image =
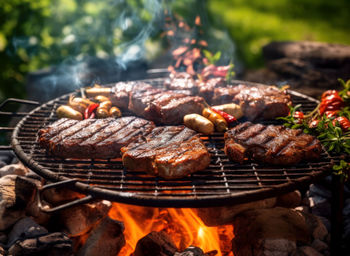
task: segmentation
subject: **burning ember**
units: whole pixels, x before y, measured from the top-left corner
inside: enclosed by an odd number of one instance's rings
[[[130,256],[135,250],[137,242],[143,237],[153,231],[157,232],[162,231],[169,235],[179,250],[182,251],[191,245],[199,247],[205,252],[210,252],[209,255],[228,256],[233,256],[231,249],[231,241],[233,238],[233,226],[229,225],[214,227],[207,227],[197,215],[194,209],[183,208],[179,209],[169,208],[158,208],[134,206],[115,203],[109,212],[109,217],[124,223],[125,229],[124,233],[126,244],[118,255],[123,256]]]

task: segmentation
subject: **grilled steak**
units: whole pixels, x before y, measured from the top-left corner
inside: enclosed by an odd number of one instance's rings
[[[154,89],[136,91],[131,93],[130,98],[129,106],[129,110],[149,120],[151,120],[159,124],[181,124],[185,115],[192,113],[196,113],[200,114],[205,106],[205,102],[202,97],[194,96],[190,96],[172,91],[167,91],[159,89],[153,88]]]
[[[242,86],[238,94],[234,95],[233,102],[240,104],[245,117],[249,120],[268,120],[273,119],[277,117],[283,116],[287,116],[289,112],[289,105],[291,104],[291,100],[290,95],[285,92],[280,90],[273,86],[261,86],[252,87],[246,86],[247,87]]]
[[[88,119],[81,121],[63,118],[38,131],[38,141],[41,146],[47,150],[48,154],[64,158],[98,158],[105,159],[119,157],[121,148],[136,140],[141,136],[147,135],[155,127],[152,122],[136,117],[124,117],[117,119],[110,118],[104,119]]]
[[[154,88],[149,84],[142,82],[119,82],[115,84],[115,85],[112,89],[111,100],[113,105],[123,109],[127,109],[129,105],[129,98],[131,91],[148,90]]]
[[[303,133],[302,130],[296,129],[291,129],[278,125],[270,125],[266,126],[261,124],[254,124],[250,122],[245,122],[233,128],[225,133],[225,152],[229,158],[233,161],[241,163],[247,159],[255,160],[258,162],[266,163],[276,165],[292,165],[304,160],[318,159],[322,151],[320,141],[313,136]]]
[[[216,78],[211,78],[206,81],[202,81],[202,82],[197,81],[197,85],[199,89],[199,95],[204,98],[207,102],[212,103],[212,99],[214,94],[215,89],[218,88],[224,87],[226,86],[226,82],[224,78],[220,77]]]
[[[165,88],[172,90],[182,91],[187,95],[196,95],[198,91],[198,89],[197,85],[195,81],[191,75],[185,72],[179,72],[181,73],[170,74],[169,79],[166,79],[164,83]]]
[[[194,131],[183,126],[164,126],[153,129],[151,133],[142,140],[139,140],[130,144],[122,149],[123,156],[122,157],[123,163],[125,167],[133,171],[145,171],[152,175],[155,175],[163,177],[167,179],[183,177],[189,174],[206,168],[210,162],[210,156],[204,144]]]

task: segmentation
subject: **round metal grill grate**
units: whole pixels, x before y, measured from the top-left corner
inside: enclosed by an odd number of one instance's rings
[[[44,149],[40,148],[36,140],[38,130],[43,127],[57,120],[55,111],[58,106],[67,102],[69,95],[65,95],[36,108],[19,122],[14,131],[12,139],[12,145],[17,156],[29,167],[40,175],[51,181],[73,180],[73,188],[92,197],[132,204],[162,207],[207,207],[238,204],[274,196],[280,193],[291,191],[304,185],[308,185],[316,178],[328,173],[333,159],[324,151],[320,160],[313,162],[306,162],[293,166],[286,167],[261,165],[255,163],[239,164],[229,161],[223,151],[224,143],[222,132],[203,138],[211,154],[211,164],[206,170],[198,172],[184,178],[173,180],[165,180],[161,178],[148,176],[144,173],[127,171],[123,166],[121,159],[103,160],[88,159],[84,160],[64,160],[47,155]],[[302,111],[310,111],[317,105],[317,101],[304,95],[291,91],[292,98],[294,104],[302,104]],[[163,85],[163,79],[143,80],[157,86]],[[233,80],[234,83],[247,83]],[[272,121],[265,124],[278,122]]]

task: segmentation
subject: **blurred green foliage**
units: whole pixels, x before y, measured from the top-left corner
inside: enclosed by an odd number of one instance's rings
[[[338,0],[334,1],[326,0],[269,0],[265,1],[257,0],[212,0],[208,2],[211,19],[218,26],[222,26],[227,28],[231,36],[235,41],[238,54],[244,62],[248,68],[254,68],[262,66],[263,62],[261,50],[262,46],[274,40],[309,40],[335,43],[350,44],[350,25],[349,20],[350,0]]]
[[[96,56],[102,58],[119,55],[126,50],[127,42],[137,39],[141,41],[149,37],[152,32],[151,28],[162,10],[161,5],[158,1],[134,0],[123,1],[107,0],[100,1],[95,0],[3,0],[0,3],[0,82],[1,86],[0,95],[0,102],[6,97],[24,97],[24,87],[25,77],[28,72],[65,62],[82,60],[89,56]]]

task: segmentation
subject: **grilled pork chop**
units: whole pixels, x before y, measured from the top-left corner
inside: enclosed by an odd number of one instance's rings
[[[38,141],[41,146],[47,150],[48,154],[64,158],[95,158],[106,159],[119,157],[121,148],[136,140],[141,136],[146,136],[155,127],[152,122],[136,117],[124,117],[117,119],[112,118],[102,119],[86,119],[82,121],[74,120],[63,118],[38,131]]]
[[[304,160],[318,159],[322,151],[320,141],[313,136],[304,133],[299,129],[290,129],[280,125],[270,125],[254,124],[250,122],[246,122],[238,125],[225,133],[225,152],[229,158],[233,161],[241,163],[246,159],[256,160],[258,162],[266,163],[276,165],[292,165]]]
[[[196,134],[194,131],[183,126],[164,126],[153,129],[152,132],[141,140],[136,141],[121,149],[123,156],[122,155],[123,164],[125,167],[133,171],[145,171],[152,175],[160,176],[166,179],[179,178],[194,172],[205,169],[210,164],[210,155],[202,141]]]

